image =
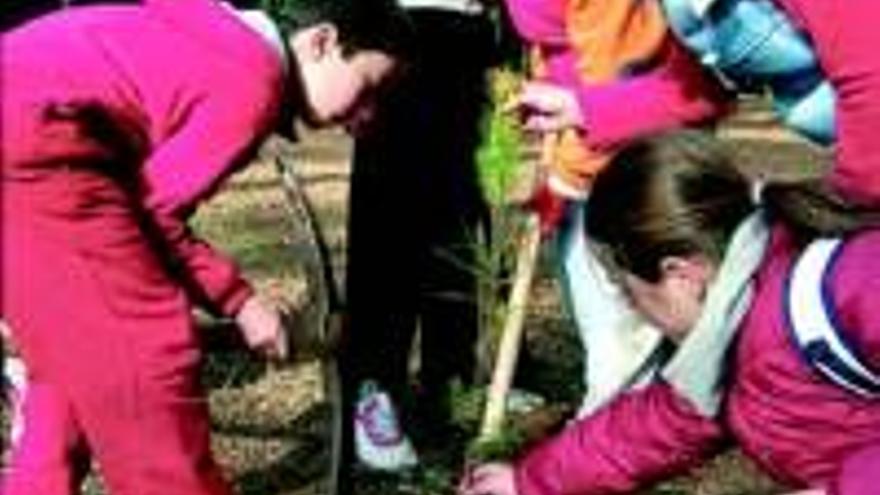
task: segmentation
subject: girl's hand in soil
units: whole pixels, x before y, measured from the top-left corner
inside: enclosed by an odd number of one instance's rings
[[[467,473],[459,484],[458,495],[519,495],[516,489],[515,480],[514,469],[512,465],[503,463],[489,463],[480,466]]]
[[[281,316],[277,309],[261,300],[256,296],[252,296],[242,306],[235,318],[237,324],[248,347],[270,359],[285,360],[289,354],[287,339],[282,325]]]
[[[584,121],[578,101],[574,92],[566,87],[549,83],[533,81],[525,84],[517,97],[506,105],[510,111],[518,111],[527,130],[539,132],[553,132],[576,127],[583,127]]]

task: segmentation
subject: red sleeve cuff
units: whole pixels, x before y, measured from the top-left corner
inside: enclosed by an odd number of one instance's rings
[[[247,283],[244,279],[238,279],[223,296],[221,296],[217,302],[219,309],[224,316],[233,317],[238,314],[241,308],[248,299],[254,295],[254,290],[251,285]]]
[[[550,439],[526,454],[515,466],[515,481],[518,495],[558,495],[561,491],[560,481],[548,463],[552,463],[553,450],[550,446],[555,440]]]

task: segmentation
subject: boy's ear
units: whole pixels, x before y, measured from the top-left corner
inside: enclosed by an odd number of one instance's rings
[[[302,36],[297,36],[302,43],[300,53],[310,61],[320,60],[328,54],[339,48],[339,43],[338,30],[335,24],[327,22],[323,22],[308,27],[299,33]]]

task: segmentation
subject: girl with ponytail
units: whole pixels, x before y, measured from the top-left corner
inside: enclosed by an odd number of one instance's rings
[[[465,495],[518,495],[621,493],[691,468],[732,440],[782,485],[816,494],[867,494],[875,491],[872,481],[880,465],[880,311],[875,306],[880,285],[880,216],[876,210],[851,205],[815,181],[756,185],[733,166],[721,146],[705,133],[683,132],[640,140],[624,148],[596,178],[586,228],[611,273],[640,313],[662,331],[665,343],[657,347],[651,383],[616,396],[609,404],[533,450],[511,465],[489,464],[470,473],[460,492]]]

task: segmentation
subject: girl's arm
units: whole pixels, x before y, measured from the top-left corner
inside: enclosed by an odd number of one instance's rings
[[[577,97],[584,120],[582,124],[586,140],[594,146],[604,148],[616,146],[628,140],[663,130],[708,122],[718,118],[729,110],[732,100],[715,79],[702,68],[683,47],[669,37],[664,47],[658,67],[648,72],[605,84],[583,85],[578,88]]]
[[[612,148],[632,139],[656,132],[673,128],[710,122],[719,118],[730,109],[733,99],[676,41],[669,38],[664,46],[659,65],[650,71],[602,83],[584,84],[571,71],[572,57],[570,50],[561,52],[548,62],[548,74],[545,80],[530,82],[509,106],[522,112],[526,128],[542,132],[555,132],[570,128],[578,128],[589,145],[601,149]]]
[[[723,432],[718,424],[700,416],[685,399],[679,398],[670,386],[663,382],[658,382],[646,388],[623,395],[601,410],[569,427],[560,434],[528,453],[514,468],[518,495],[542,495],[612,493],[623,493],[631,491],[642,485],[682,472],[698,463],[719,448],[723,439]]]

